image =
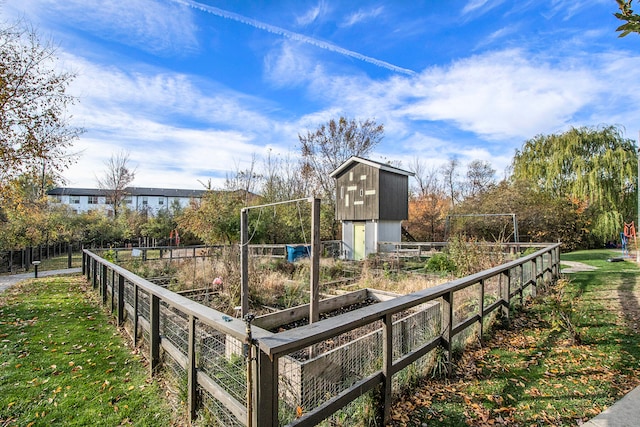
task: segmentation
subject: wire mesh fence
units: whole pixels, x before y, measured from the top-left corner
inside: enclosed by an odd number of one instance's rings
[[[88,254],[84,264],[84,271],[103,295],[105,303],[110,295],[120,320],[137,339],[136,344],[148,354],[152,373],[161,368],[175,383],[187,402],[190,419],[198,415],[206,425],[243,426],[255,422],[257,426],[292,425],[352,425],[379,415],[378,403],[389,406],[388,399],[438,367],[443,359],[443,351],[464,347],[469,340],[478,338],[500,309],[508,313],[511,303],[536,292],[536,287],[558,272],[559,257],[553,245],[547,252],[438,287],[380,303],[381,310],[374,304],[351,313],[342,313],[332,321],[304,326],[288,332],[274,333],[254,327],[258,339],[249,347],[244,322],[201,305],[140,278],[115,265]],[[445,362],[450,361],[451,353],[444,354]]]

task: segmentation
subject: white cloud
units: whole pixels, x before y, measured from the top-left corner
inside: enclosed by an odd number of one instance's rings
[[[465,15],[472,14],[479,15],[483,14],[488,11],[501,4],[505,0],[469,0],[462,10],[462,14]]]
[[[328,5],[325,1],[321,0],[318,4],[314,6],[309,9],[304,13],[296,17],[296,24],[303,27],[309,25],[313,23],[320,17],[327,13],[328,9]]]
[[[47,16],[56,15],[58,20],[104,39],[111,40],[161,55],[171,55],[180,54],[197,48],[196,29],[189,9],[172,3],[160,2],[153,0],[129,0],[125,2],[118,0],[19,0],[20,11],[29,10],[28,20],[48,25]],[[16,10],[18,0],[6,0],[9,14]]]
[[[381,15],[384,13],[384,7],[380,6],[367,10],[361,9],[347,16],[338,26],[350,27],[358,23],[364,22]]]
[[[539,132],[557,128],[572,120],[573,115],[596,98],[601,90],[600,84],[589,70],[582,68],[566,68],[561,64],[555,66],[537,60],[532,62],[521,51],[511,50],[473,57],[459,61],[448,67],[430,69],[423,72],[413,87],[413,93],[407,95],[417,99],[404,107],[404,112],[415,120],[440,120],[453,122],[462,129],[492,139],[503,139],[515,137],[529,137]]]

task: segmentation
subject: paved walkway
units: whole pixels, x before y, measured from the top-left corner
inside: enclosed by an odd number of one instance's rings
[[[34,278],[35,274],[34,271],[28,273],[24,273],[9,275],[4,275],[0,276],[0,292],[2,292],[20,281],[27,279]],[[44,271],[38,271],[38,277],[43,277],[69,274],[73,274],[81,272],[81,268],[73,268],[69,269],[56,270]]]
[[[591,420],[581,426],[585,427],[635,427],[640,425],[640,387],[637,387],[626,395],[620,400]]]

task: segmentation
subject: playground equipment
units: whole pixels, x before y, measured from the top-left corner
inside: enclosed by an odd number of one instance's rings
[[[630,257],[629,248],[629,241],[632,237],[634,246],[636,251],[638,250],[636,236],[636,232],[634,223],[633,221],[629,223],[624,223],[623,231],[620,233],[623,257],[624,256]]]

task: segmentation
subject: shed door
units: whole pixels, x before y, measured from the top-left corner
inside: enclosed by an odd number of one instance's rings
[[[354,222],[354,231],[353,238],[354,236],[353,247],[353,260],[361,260],[365,258],[365,222]]]

